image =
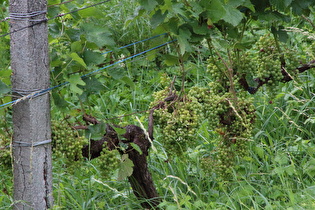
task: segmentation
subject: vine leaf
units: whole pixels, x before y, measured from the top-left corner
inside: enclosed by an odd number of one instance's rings
[[[71,75],[69,79],[68,80],[70,84],[70,89],[71,91],[80,95],[83,93],[83,90],[77,86],[80,85],[85,85],[85,82],[81,79],[80,75]]]
[[[83,54],[83,56],[84,60],[87,65],[87,66],[92,67],[95,65],[99,64],[103,62],[104,62],[104,55],[103,57],[100,53],[89,50],[85,50]]]
[[[98,140],[102,139],[103,135],[104,137],[104,132],[106,129],[106,124],[104,123],[98,123],[100,124],[90,125],[89,125],[87,130],[86,131],[86,137],[94,140]]]
[[[293,0],[284,0],[280,1],[276,0],[271,0],[269,1],[271,5],[282,11],[283,11],[291,4]]]
[[[128,177],[132,175],[133,171],[133,166],[134,166],[133,162],[129,159],[128,154],[123,154],[122,157],[119,170],[118,172],[118,176],[117,180],[120,181],[121,181]]]
[[[0,95],[6,94],[6,93],[10,92],[10,88],[4,83],[0,80]]]
[[[225,20],[226,22],[232,24],[230,25],[236,26],[240,23],[243,18],[243,14],[237,9],[233,7],[230,5],[226,5],[225,7],[226,13],[223,18],[224,22]]]
[[[217,22],[222,19],[225,15],[226,14],[226,10],[225,10],[224,6],[220,0],[214,0],[212,1],[206,1],[208,5],[206,6],[207,10],[207,14],[208,18],[210,18],[213,22]]]
[[[117,135],[121,136],[119,135],[122,135],[126,133],[126,129],[118,127],[116,127],[114,126],[113,128],[117,134]]]
[[[52,91],[52,96],[54,103],[60,110],[64,110],[67,106],[67,102],[64,99],[64,98],[59,95],[60,94],[55,91]]]
[[[73,60],[77,62],[85,68],[87,68],[87,66],[83,59],[80,57],[79,56],[77,53],[74,52],[70,54],[70,56]]]
[[[165,55],[164,58],[164,63],[169,66],[175,65],[179,63],[179,59],[178,56],[170,55]]]
[[[83,10],[81,10],[78,12],[81,17],[84,18],[94,17],[97,18],[101,18],[103,14],[102,13],[100,10],[94,7],[91,7]]]
[[[180,53],[183,55],[186,51],[187,52],[191,51],[191,46],[188,40],[190,39],[191,34],[189,30],[179,29],[179,32],[178,41],[180,49]]]
[[[144,9],[148,11],[152,11],[158,4],[155,0],[140,0],[140,3]]]
[[[115,42],[113,38],[111,37],[112,33],[106,28],[89,23],[85,23],[84,25],[83,23],[83,31],[85,35],[87,41],[95,44],[100,48],[104,46],[115,46]]]
[[[130,146],[134,148],[135,150],[139,152],[140,155],[142,155],[142,153],[143,153],[141,149],[138,145],[134,143],[130,143]]]

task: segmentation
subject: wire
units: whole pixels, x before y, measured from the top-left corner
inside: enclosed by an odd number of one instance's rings
[[[40,20],[39,20],[32,24],[24,27],[19,28],[7,33],[0,35],[0,38],[23,30],[27,28],[29,28],[44,22],[46,22],[54,19],[60,17],[77,12],[91,7],[97,6],[104,3],[111,1],[112,0],[107,0],[94,4],[78,9],[71,11],[67,13],[62,13],[55,16],[51,18]]]
[[[82,76],[83,77],[81,78],[86,77],[90,75],[93,74],[102,70],[110,67],[120,63],[124,62],[133,58],[141,55],[151,51],[157,49],[173,42],[178,41],[175,39],[170,41],[169,41],[165,43],[149,49],[136,54],[128,57],[124,59],[118,61],[112,64],[110,64],[106,66],[91,72],[87,74]]]
[[[142,55],[159,48],[171,43],[177,41],[176,39],[169,41],[162,44],[149,49],[133,55],[106,66],[93,71],[89,73],[82,76],[81,75],[81,79],[85,78],[91,75],[100,71],[121,63],[122,63],[138,56]],[[16,104],[27,99],[33,98],[47,93],[54,89],[65,85],[69,84],[71,83],[67,81],[63,83],[57,85],[43,90],[37,91],[18,99],[2,104],[0,106],[1,109],[8,106]]]
[[[169,33],[165,33],[157,35],[156,35],[152,37],[139,41],[126,45],[119,48],[117,49],[122,49],[136,44],[150,40],[156,38],[160,36],[166,35]],[[109,51],[102,53],[102,55],[107,54],[113,52],[113,50],[112,50],[110,51]]]

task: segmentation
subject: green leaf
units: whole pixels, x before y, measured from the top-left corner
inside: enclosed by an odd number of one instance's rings
[[[248,40],[250,41],[245,41],[240,43],[236,43],[234,46],[234,49],[241,49],[239,50],[249,49],[254,45],[255,41],[254,41]]]
[[[0,80],[0,95],[2,95],[10,92],[11,90],[7,85]]]
[[[293,0],[280,0],[282,1],[276,0],[269,0],[270,4],[276,8],[282,11],[286,10],[288,6],[292,3]]]
[[[134,90],[135,88],[135,84],[134,83],[129,77],[125,76],[121,78],[121,82],[122,81],[126,84],[132,89]]]
[[[69,79],[68,80],[70,84],[70,89],[71,91],[80,95],[83,93],[83,90],[77,86],[79,85],[83,85],[81,86],[85,85],[85,82],[83,81],[79,75],[71,75]]]
[[[113,129],[116,131],[117,135],[122,135],[126,133],[126,129],[113,126]]]
[[[281,42],[285,42],[287,41],[289,37],[287,33],[284,29],[286,28],[282,26],[280,26],[277,28],[276,28],[272,26],[271,28],[271,32],[278,37],[278,38]]]
[[[225,16],[226,12],[225,8],[223,4],[220,0],[214,0],[212,1],[206,0],[203,1],[207,1],[203,3],[206,5],[207,17],[212,20],[212,22],[216,23],[217,22],[223,18]]]
[[[81,41],[76,41],[72,43],[71,44],[71,51],[74,52],[80,52],[82,49],[82,45]]]
[[[164,63],[169,66],[176,65],[179,63],[178,57],[176,56],[167,54],[167,55],[164,56]]]
[[[82,27],[86,38],[88,42],[95,43],[98,47],[109,46],[114,46],[115,44],[115,42],[111,36],[112,34],[108,29],[103,26],[104,27],[94,25],[94,24],[89,23],[85,23]]]
[[[92,17],[101,18],[102,16],[102,12],[98,9],[95,7],[91,7],[83,10],[81,10],[78,12],[81,17],[84,18],[88,18]]]
[[[193,28],[193,31],[195,34],[202,35],[203,39],[205,37],[203,36],[210,32],[209,31],[208,25],[211,25],[212,27],[213,24],[209,18],[206,23],[206,21],[204,21],[201,23],[200,23],[196,20],[190,22],[190,26],[191,24]],[[207,23],[209,22],[210,24]]]
[[[67,28],[67,30],[65,31],[68,36],[71,40],[72,41],[79,41],[80,39],[80,37],[82,33],[82,31],[78,29],[72,28]],[[59,33],[58,35],[60,36]]]
[[[96,52],[89,50],[85,50],[83,54],[83,58],[85,63],[86,63],[87,66],[93,66],[101,63],[104,62],[104,56],[97,52]]]
[[[158,4],[155,0],[139,0],[140,3],[144,9],[148,11],[152,11]]]
[[[181,3],[174,3],[176,4],[172,4],[172,9],[173,13],[177,15],[181,15],[181,17],[185,17],[186,15],[184,9],[183,11],[183,6],[185,6]]]
[[[163,15],[162,12],[159,8],[159,10],[157,10],[151,18],[150,23],[151,21],[151,25],[154,29],[155,28],[162,23],[163,23],[167,15],[167,13],[166,11]]]
[[[315,159],[313,159],[309,160],[306,164],[303,165],[303,172],[307,174],[312,177],[314,177],[315,175]]]
[[[165,30],[171,32],[175,33],[176,35],[178,32],[179,21],[178,18],[174,17],[172,18],[171,18],[166,22],[161,25],[162,27],[162,31],[159,32],[159,33],[163,31],[165,32]],[[155,30],[156,32],[156,29]]]
[[[101,123],[94,125],[89,125],[87,130],[85,134],[87,138],[90,138],[94,140],[98,140],[102,139],[106,131],[106,124],[102,122],[103,123]]]
[[[133,162],[129,159],[128,154],[123,154],[122,157],[119,170],[118,172],[118,176],[117,180],[120,181],[121,181],[128,177],[132,175],[133,171],[133,166],[134,166]]]
[[[108,75],[112,77],[117,80],[118,80],[125,76],[125,72],[126,73],[124,69],[120,68],[116,68],[118,69],[111,69],[107,71]]]
[[[87,77],[83,78],[84,83],[85,81],[85,86],[78,85],[80,86],[77,86],[84,90],[84,92],[83,92],[81,96],[80,94],[80,98],[82,101],[86,101],[88,96],[96,94],[105,89],[104,85],[97,79],[96,78],[92,76],[93,77]]]
[[[192,1],[191,3],[190,1],[190,5],[192,8],[192,14],[195,18],[199,18],[199,16],[204,10],[202,6],[197,2]]]
[[[191,46],[188,40],[190,39],[191,34],[189,30],[179,29],[178,41],[180,49],[180,51],[182,55],[187,51],[187,52],[191,51]]]
[[[64,110],[67,106],[68,105],[66,101],[65,102],[64,98],[59,95],[56,91],[52,91],[52,96],[54,103],[59,109]]]
[[[142,153],[143,153],[141,149],[138,145],[134,143],[130,143],[130,146],[134,148],[135,150],[139,152],[140,155],[142,155]]]
[[[77,53],[74,52],[70,54],[70,57],[74,60],[80,64],[84,67],[87,68],[87,66],[82,58],[80,57],[79,56]]]
[[[83,80],[85,83],[85,84],[82,88],[84,88],[84,92],[86,92],[90,94],[92,94],[99,93],[102,89],[103,91],[105,87],[104,86],[99,80],[92,76],[93,77],[87,77],[83,78]],[[79,87],[81,88],[81,86]]]
[[[223,18],[224,21],[231,24],[231,25],[236,26],[240,23],[243,18],[243,13],[242,13],[237,9],[233,7],[230,5],[226,5],[225,8],[226,9],[226,13]]]
[[[255,8],[251,1],[249,0],[245,0],[245,2],[241,4],[243,5],[243,6],[248,8],[249,9],[253,12],[255,12]]]

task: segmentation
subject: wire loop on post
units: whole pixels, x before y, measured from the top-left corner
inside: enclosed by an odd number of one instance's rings
[[[35,92],[39,92],[43,90],[44,89],[38,89],[28,90],[12,89],[12,94],[13,94],[18,97],[22,97],[26,96]]]
[[[14,105],[22,101],[24,101],[28,99],[30,99],[43,95],[47,93],[49,93],[50,92],[46,90],[48,89],[44,89],[28,90],[29,91],[23,90],[19,90],[15,89],[13,90],[12,91],[13,94],[17,99],[16,98],[12,104],[13,105]]]
[[[30,18],[38,16],[43,14],[47,14],[47,10],[43,10],[45,11],[37,11],[26,13],[11,13],[8,15],[10,16],[4,19],[19,20],[27,20],[36,22],[37,21],[43,21],[43,19],[28,19]]]
[[[43,145],[51,143],[52,141],[53,140],[49,139],[47,140],[46,140],[38,142],[33,143],[25,142],[15,141],[12,143],[12,147],[34,147]]]

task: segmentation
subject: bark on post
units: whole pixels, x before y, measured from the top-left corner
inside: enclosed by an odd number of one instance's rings
[[[13,209],[37,209],[41,210],[51,208],[53,203],[52,190],[52,179],[51,150],[50,109],[49,94],[44,94],[34,98],[23,100],[13,106],[13,140],[12,144],[13,150],[14,190],[13,195],[15,204]],[[48,45],[48,33],[46,21],[39,21],[46,18],[47,0],[10,0],[10,17],[11,43],[11,66],[13,71],[12,78],[12,90],[14,99],[20,98],[33,92],[45,89],[49,87],[49,68]],[[17,30],[24,27],[28,27],[22,30]],[[26,26],[33,25],[29,27]]]

